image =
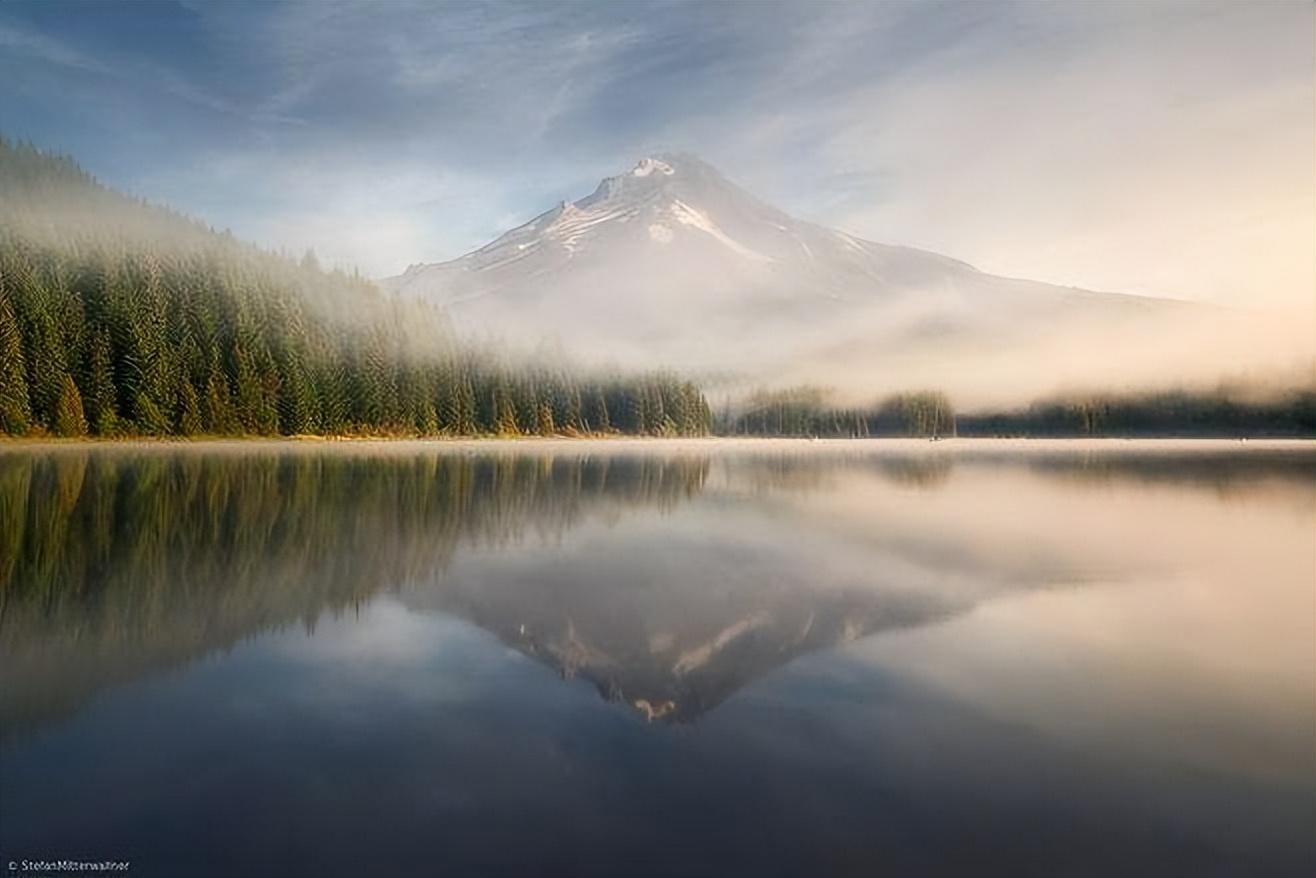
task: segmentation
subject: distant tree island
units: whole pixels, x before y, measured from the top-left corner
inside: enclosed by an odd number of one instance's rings
[[[1018,407],[957,412],[946,394],[937,391],[897,394],[869,407],[830,405],[825,392],[811,386],[753,393],[734,413],[729,409],[719,414],[714,431],[726,435],[847,437],[1037,437],[1060,438],[1111,437],[1316,437],[1316,390],[1305,388],[1244,392],[1224,388],[1213,391],[1154,391],[1060,396]]]

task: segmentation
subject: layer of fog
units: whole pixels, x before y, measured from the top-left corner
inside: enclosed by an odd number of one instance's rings
[[[866,405],[892,393],[925,389],[944,390],[959,408],[1009,406],[1074,393],[1132,393],[1168,390],[1211,391],[1226,387],[1253,395],[1316,386],[1316,310],[1248,310],[1121,296],[1102,297],[1022,282],[1026,293],[969,290],[904,288],[896,296],[871,295],[869,301],[833,301],[805,294],[794,301],[731,291],[725,273],[696,271],[688,264],[683,272],[663,278],[659,295],[643,295],[608,282],[576,284],[568,296],[569,305],[548,293],[536,301],[485,301],[459,304],[450,311],[456,332],[481,347],[590,368],[625,369],[665,368],[696,377],[715,401],[736,400],[756,390],[808,386],[823,388],[837,405]]]
[[[606,259],[580,252],[570,273],[537,275],[461,302],[450,309],[377,290],[358,276],[316,273],[177,214],[77,180],[76,176],[46,185],[7,187],[0,219],[33,244],[75,249],[92,240],[179,260],[215,260],[215,272],[245,264],[299,288],[309,310],[344,329],[380,332],[419,357],[447,356],[460,347],[509,364],[588,371],[669,369],[699,379],[715,404],[759,390],[806,384],[829,389],[837,404],[867,404],[889,393],[918,389],[942,389],[961,408],[1017,404],[1068,391],[1124,392],[1166,388],[1215,389],[1221,382],[1253,389],[1311,387],[1316,380],[1316,301],[1285,311],[1231,309],[1138,297],[1104,295],[990,276],[936,254],[863,242],[783,216],[759,203],[731,205],[716,217],[738,245],[766,258],[748,258],[699,230],[676,226],[676,241],[659,247],[647,233],[609,243]],[[731,209],[754,211],[738,220]]]

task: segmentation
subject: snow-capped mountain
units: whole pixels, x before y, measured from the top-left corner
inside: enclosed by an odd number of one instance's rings
[[[937,369],[927,355],[930,343],[991,354],[1048,334],[1138,320],[1169,307],[1160,300],[1085,291],[987,275],[962,262],[927,251],[872,242],[794,218],[752,196],[699,159],[685,154],[644,158],[630,172],[604,179],[588,197],[559,205],[475,251],[450,262],[416,265],[382,283],[386,288],[446,305],[459,328],[532,343],[556,337],[567,349],[629,365],[666,365],[742,374],[754,381],[783,373],[835,383],[830,369],[915,364],[923,380],[938,380]]]

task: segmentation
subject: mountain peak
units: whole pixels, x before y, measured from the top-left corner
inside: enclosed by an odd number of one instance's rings
[[[522,273],[533,278],[563,277],[566,262],[600,267],[616,258],[658,259],[665,277],[703,264],[722,285],[734,276],[746,284],[762,285],[763,277],[743,278],[746,271],[756,275],[763,266],[814,262],[815,254],[840,248],[864,261],[869,257],[862,243],[795,220],[754,197],[694,154],[665,152],[645,155],[626,171],[603,178],[592,193],[575,201],[567,200],[473,252],[450,263],[413,267],[389,285],[396,289],[432,289],[445,305],[483,297],[485,284],[519,286]]]
[[[673,198],[677,189],[686,190],[702,181],[722,178],[711,167],[690,155],[661,153],[643,157],[628,171],[604,178],[590,195],[576,202],[577,207],[588,209],[603,202],[621,200],[630,203],[652,201],[661,193]]]
[[[653,157],[645,157],[640,160],[630,174],[635,177],[646,177],[655,173],[668,176],[675,174],[675,168],[669,163]]]
[[[843,356],[874,363],[920,354],[928,339],[981,338],[998,345],[1010,324],[1035,318],[1051,325],[1129,311],[1124,300],[983,275],[964,263],[928,252],[876,243],[793,217],[755,197],[698,157],[681,153],[651,153],[601,182],[590,195],[558,205],[471,253],[450,261],[414,267],[383,285],[402,294],[423,297],[447,308],[455,325],[531,341],[553,334],[568,345],[625,363],[679,362],[697,368],[774,369],[789,361],[826,373]]]
[[[730,181],[714,167],[691,153],[655,153],[643,157],[626,172],[604,178],[590,195],[573,203],[576,208],[587,211],[605,211],[616,218],[624,214],[630,218],[638,211],[650,214],[680,212],[686,209],[705,214],[750,213],[763,217],[770,214],[773,227],[780,227],[789,219]]]

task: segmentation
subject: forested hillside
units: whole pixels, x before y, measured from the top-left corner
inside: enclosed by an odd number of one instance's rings
[[[0,139],[0,432],[12,435],[107,436],[356,434],[361,435],[500,435],[605,432],[691,436],[708,431],[710,411],[698,387],[669,373],[591,377],[558,364],[516,362],[459,344],[436,309],[384,295],[361,277],[320,269],[310,254],[300,260],[270,253],[166,209],[126,197],[99,184],[71,160]]]

